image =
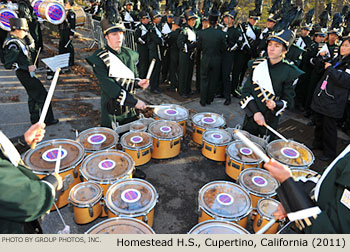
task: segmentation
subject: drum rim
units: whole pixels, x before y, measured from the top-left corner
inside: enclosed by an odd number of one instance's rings
[[[163,141],[169,141],[176,140],[183,137],[183,131],[182,126],[180,126],[177,122],[168,120],[157,120],[153,122],[148,126],[147,132],[152,136],[152,138]],[[178,127],[181,127],[178,129],[181,129],[178,136],[176,136],[169,138],[165,138],[156,136],[151,132],[150,131],[151,126],[153,126],[153,124],[159,123],[161,122],[171,122],[175,123]]]
[[[199,126],[201,126],[202,129],[211,129],[220,128],[226,125],[226,119],[221,115],[217,113],[211,112],[201,112],[196,114],[191,117],[191,121],[194,125],[198,127]],[[206,114],[209,113],[217,115],[223,119],[223,124],[219,126],[215,127],[206,127],[202,125],[198,124],[193,120],[195,116],[205,114]]]
[[[131,124],[129,126],[129,132],[147,132],[148,128],[148,125],[147,125],[143,123],[138,120],[131,122]],[[140,124],[144,125],[145,128],[140,130],[131,130],[131,126],[134,124]]]
[[[262,198],[258,200],[256,209],[257,209],[258,214],[263,218],[269,221],[270,220],[275,217],[271,216],[269,216],[262,212],[262,211],[259,207],[259,205],[262,201],[267,200],[271,200],[276,203],[277,203],[277,207],[280,203],[280,202],[272,198]]]
[[[109,128],[105,127],[92,127],[94,128],[85,129],[84,131],[80,132],[78,136],[77,136],[75,141],[79,142],[80,144],[80,138],[84,132],[85,135],[87,133],[85,132],[91,131],[89,130],[94,131],[100,129],[106,130],[108,133],[108,131],[113,135],[116,137],[115,143],[113,143],[109,146],[107,146],[98,150],[96,150],[86,149],[86,152],[91,153],[93,153],[97,151],[106,150],[111,149],[113,145],[117,145],[119,141],[119,135],[113,130]],[[84,149],[85,149],[84,145],[81,143],[83,145]],[[97,131],[96,133],[98,133]]]
[[[83,161],[80,167],[79,166],[80,173],[87,181],[91,181],[95,182],[99,184],[110,184],[114,182],[112,181],[116,181],[124,178],[130,176],[133,172],[135,168],[135,162],[128,153],[124,152],[120,150],[110,149],[106,150],[97,151],[86,157]],[[89,160],[101,153],[105,153],[108,152],[116,152],[125,154],[130,160],[131,162],[131,169],[126,172],[122,174],[117,178],[104,180],[98,180],[91,178],[88,177],[87,174],[85,174],[83,169],[86,162],[91,161]]]
[[[174,121],[178,123],[178,122],[185,121],[189,118],[189,110],[186,108],[182,106],[175,104],[169,104],[165,103],[167,104],[160,104],[160,106],[169,106],[167,105],[172,106],[179,107],[184,110],[185,110],[186,114],[186,116],[181,119],[176,119],[178,120],[169,119],[172,121]],[[153,117],[156,118],[156,117],[162,120],[170,120],[165,118],[164,118],[155,113],[155,110],[153,110]]]
[[[199,208],[204,209],[202,210],[210,216],[213,216],[214,219],[220,219],[225,220],[238,221],[242,219],[248,215],[252,210],[252,200],[248,192],[242,187],[235,183],[228,181],[219,180],[217,181],[213,181],[208,183],[201,187],[201,188],[198,193],[198,204]],[[203,192],[205,188],[215,183],[221,183],[231,185],[240,189],[245,193],[248,199],[248,203],[247,212],[246,212],[241,215],[235,217],[229,216],[231,217],[228,217],[214,213],[208,209],[208,208],[204,202],[203,198],[204,194]]]
[[[43,175],[51,174],[54,170],[55,169],[53,169],[49,171],[36,171],[31,168],[25,161],[25,160],[30,157],[28,155],[32,152],[34,153],[41,145],[46,144],[50,142],[59,141],[74,142],[72,143],[77,144],[82,151],[82,155],[78,161],[74,164],[68,167],[59,170],[59,173],[63,173],[70,170],[75,168],[80,165],[85,158],[86,154],[84,147],[78,142],[74,140],[70,139],[60,138],[59,139],[55,139],[43,141],[37,144],[37,145],[36,149],[30,149],[23,153],[22,158],[23,161],[27,167],[29,167],[32,172],[36,174]]]
[[[146,215],[153,210],[158,201],[159,195],[157,191],[154,186],[150,183],[148,181],[136,178],[132,178],[128,179],[122,179],[114,183],[108,189],[106,193],[105,200],[106,205],[107,207],[110,211],[118,216],[137,217]],[[154,195],[154,201],[148,205],[150,206],[146,208],[147,210],[136,212],[126,213],[128,212],[118,212],[116,209],[112,208],[111,200],[112,188],[117,187],[118,184],[132,182],[134,181],[146,184],[151,190]]]
[[[77,184],[70,190],[68,199],[71,204],[76,207],[81,208],[92,207],[101,200],[101,199],[103,195],[103,190],[96,182],[90,181],[85,181],[87,182],[82,182]],[[82,186],[84,183],[84,185],[91,184],[97,187],[98,189],[98,193],[95,200],[90,203],[81,204],[74,200],[72,196],[74,187],[78,187],[78,185]]]
[[[252,164],[250,165],[256,164],[258,165],[263,162],[263,159],[259,160],[261,161],[251,162],[244,162],[235,158],[230,155],[229,151],[229,147],[235,143],[237,142],[241,142],[243,143],[242,141],[238,140],[233,140],[235,141],[231,141],[227,146],[226,151],[225,150],[227,157],[228,155],[229,159],[231,159],[235,161],[239,162],[243,164]],[[261,150],[263,150],[265,152],[263,148],[258,144],[254,142],[254,144],[259,145],[257,146],[261,148]]]
[[[293,140],[288,139],[288,142],[291,142],[296,143],[302,145],[302,147],[306,149],[310,154],[311,152],[311,158],[312,156],[310,163],[305,165],[291,165],[285,162],[277,160],[278,159],[275,159],[283,164],[288,165],[290,167],[296,167],[294,168],[303,167],[309,167],[314,163],[315,159],[315,157],[312,151],[305,145],[301,143],[297,142]],[[272,158],[271,152],[270,154],[269,148],[271,145],[272,144],[276,142],[283,142],[285,141],[281,139],[277,139],[272,141],[266,145],[266,152],[270,158],[271,156]]]
[[[151,134],[145,131],[140,131],[146,133],[149,137],[150,138],[149,143],[146,144],[146,145],[139,148],[137,147],[132,147],[123,143],[123,141],[127,135],[133,134],[138,132],[132,131],[132,132],[128,132],[124,134],[123,135],[120,140],[120,143],[123,148],[131,150],[135,150],[135,151],[139,150],[143,150],[148,148],[152,146],[153,145],[153,141],[152,136]]]
[[[187,232],[187,234],[200,234],[198,233],[193,233],[193,231],[201,227],[211,223],[215,223],[219,225],[220,224],[227,224],[229,226],[233,225],[234,227],[238,227],[241,231],[245,231],[241,234],[250,234],[250,232],[244,228],[239,225],[240,224],[229,222],[231,221],[219,220],[208,220],[201,222],[196,224],[196,225],[192,227],[190,231]],[[242,233],[237,233],[240,234]]]
[[[202,141],[210,145],[218,146],[220,147],[224,146],[228,146],[232,141],[232,136],[228,132],[223,129],[217,128],[209,128],[211,129],[207,129],[203,132],[202,137]],[[208,132],[216,130],[214,131],[218,130],[225,131],[230,137],[230,141],[229,141],[226,143],[217,144],[210,142],[206,139],[205,140],[204,135],[207,131]],[[203,146],[204,148],[204,145]]]
[[[64,10],[64,14],[60,20],[57,20],[52,22],[51,18],[50,20],[47,19],[47,21],[55,25],[57,25],[62,24],[65,20],[67,16],[67,14],[64,6],[58,1],[52,1],[51,3],[51,1],[47,3],[47,7],[52,6],[50,5],[56,4],[58,3],[62,8]],[[45,11],[45,17],[47,18],[48,14],[48,9],[50,8],[46,8]],[[38,9],[40,9],[40,5],[44,3],[45,2],[47,1],[43,1],[38,7]]]
[[[242,171],[239,175],[237,179],[238,183],[252,195],[264,198],[267,198],[275,196],[277,194],[276,190],[280,184],[279,181],[278,181],[271,176],[267,171],[261,168],[257,168],[251,167],[252,168],[247,168]],[[242,173],[246,171],[247,170],[257,170],[269,175],[272,178],[277,182],[277,186],[274,192],[272,193],[264,193],[264,194],[253,191],[248,187],[246,187],[244,183],[243,185],[241,182]]]
[[[112,217],[114,218],[109,218],[98,223],[88,229],[84,234],[90,234],[91,231],[97,227],[106,223],[107,222],[111,222],[121,220],[129,220],[137,223],[142,225],[143,226],[151,232],[151,234],[156,234],[154,230],[149,225],[142,221],[135,218],[125,217]]]

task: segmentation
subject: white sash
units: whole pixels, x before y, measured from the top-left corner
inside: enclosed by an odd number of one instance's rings
[[[126,11],[125,14],[124,21],[133,22],[134,20],[130,14],[128,14],[130,13]]]
[[[141,28],[141,36],[145,36],[143,35],[147,34],[148,31],[144,25],[142,23]]]
[[[268,28],[265,28],[261,33],[259,37],[260,41],[261,40],[264,38],[264,34],[267,33],[268,33],[269,29],[268,31]]]
[[[192,42],[196,42],[196,36],[195,32],[194,32],[189,28],[187,28],[187,36],[188,40]]]
[[[327,44],[325,43],[322,48],[321,48],[317,54],[317,56],[322,52],[326,52],[326,55],[327,53],[329,57],[330,55],[330,54]]]
[[[164,34],[168,34],[172,31],[171,30],[168,23],[165,23],[163,27],[161,32]]]
[[[12,164],[17,167],[18,165],[21,161],[21,157],[19,153],[15,147],[9,139],[3,134],[1,130],[0,131],[0,146],[2,150],[4,155],[8,157]]]
[[[135,77],[134,73],[115,55],[112,52],[108,51],[109,56],[110,60],[109,77],[119,78],[134,79]]]
[[[296,45],[303,49],[304,49],[306,45],[303,39],[301,38],[303,37],[299,37],[298,42],[297,40]]]
[[[255,67],[254,71],[253,69],[253,74],[252,79],[253,83],[256,83],[263,88],[274,95],[275,95],[274,89],[273,88],[271,79],[269,74],[268,63],[266,58],[265,60]]]
[[[256,40],[256,36],[253,30],[249,24],[248,25],[246,33],[247,36],[254,40]]]
[[[162,33],[159,31],[157,26],[155,24],[155,29],[156,33],[159,38],[162,38]]]

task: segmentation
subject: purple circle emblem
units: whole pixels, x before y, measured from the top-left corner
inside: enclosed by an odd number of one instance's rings
[[[105,161],[100,165],[104,168],[107,169],[108,169],[112,167],[113,166],[113,162],[109,161],[109,160]]]
[[[282,155],[283,155],[288,158],[294,159],[299,157],[300,155],[298,151],[292,148],[286,147],[284,148],[282,148],[281,151]]]
[[[250,148],[244,147],[240,149],[241,154],[246,155],[251,155],[252,154],[252,150]]]
[[[121,193],[121,197],[124,202],[129,203],[133,203],[137,201],[141,198],[141,192],[135,189],[127,189]]]
[[[141,143],[143,140],[143,138],[139,136],[134,136],[133,138],[132,136],[130,140],[131,142],[136,144],[137,143]]]
[[[60,20],[63,16],[63,11],[60,5],[56,4],[52,4],[48,9],[48,15],[52,20],[56,21]]]
[[[167,126],[164,126],[160,128],[161,131],[165,133],[167,133],[171,131],[171,128]]]
[[[125,193],[125,198],[130,201],[134,200],[138,197],[138,193],[135,191],[129,191]]]
[[[96,135],[90,138],[91,142],[96,143],[98,143],[102,141],[103,140],[105,139],[100,135]]]
[[[204,119],[203,117],[203,121],[206,123],[213,123],[215,120],[214,119],[209,117],[205,117]]]
[[[39,6],[43,1],[39,0],[35,2],[33,8],[35,14],[39,17],[40,17],[39,10],[38,12]]]
[[[169,109],[165,111],[166,114],[171,115],[176,115],[177,113],[177,111],[173,109]]]
[[[262,187],[267,185],[267,180],[264,178],[260,176],[255,176],[252,178],[252,182],[257,186]]]
[[[217,139],[221,139],[222,137],[222,135],[220,134],[213,134],[213,138]]]
[[[221,194],[217,195],[217,200],[220,204],[224,205],[228,205],[232,204],[234,200],[232,196],[226,193],[219,193]]]
[[[1,13],[0,16],[0,21],[5,27],[10,28],[10,24],[9,19],[11,18],[15,18],[15,16],[12,12],[6,11],[5,11]]]
[[[58,155],[58,149],[57,149],[50,151],[46,153],[46,158],[50,160],[56,160]],[[61,158],[64,154],[64,151],[61,150]]]

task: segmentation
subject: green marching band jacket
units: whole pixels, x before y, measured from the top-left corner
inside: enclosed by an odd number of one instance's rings
[[[6,234],[31,232],[33,231],[25,227],[26,223],[33,222],[51,209],[56,195],[57,179],[52,175],[47,176],[41,180],[29,169],[24,165],[18,152],[18,160],[15,159],[16,155],[7,155],[11,152],[9,148],[5,148],[11,145],[14,149],[14,147],[0,130],[0,133],[0,212],[0,234]],[[28,148],[23,136],[15,139],[11,139],[15,146],[18,150]]]
[[[248,66],[251,70],[250,74],[243,88],[242,93],[243,98],[240,102],[241,108],[245,110],[247,118],[251,118],[256,112],[260,112],[265,116],[268,111],[270,111],[265,104],[266,99],[262,91],[266,94],[267,98],[275,101],[276,107],[273,113],[273,117],[276,118],[284,112],[287,107],[293,107],[293,100],[295,95],[294,86],[295,81],[303,72],[287,59],[283,59],[278,64],[271,65],[269,60],[266,58],[258,58],[249,62]]]
[[[286,211],[290,221],[295,221],[297,226],[306,233],[318,234],[325,233],[332,233],[336,234],[345,233],[350,233],[350,144],[328,167],[323,173],[322,176],[318,175],[301,181],[295,181],[292,177],[283,182],[277,190],[279,199]]]
[[[134,97],[136,84],[135,77],[137,77],[137,69],[136,65],[138,61],[138,53],[128,48],[124,47],[118,52],[106,45],[106,47],[95,51],[94,54],[86,58],[87,62],[93,67],[93,70],[99,82],[101,89],[101,126],[106,127],[111,127],[112,122],[114,121],[114,117],[119,124],[123,124],[129,122],[130,119],[136,116],[135,106],[138,100]],[[134,74],[134,78],[124,78],[113,76],[111,76],[110,71],[111,67],[119,67],[117,66],[113,66],[111,57],[115,58],[116,56],[123,64],[126,67]]]

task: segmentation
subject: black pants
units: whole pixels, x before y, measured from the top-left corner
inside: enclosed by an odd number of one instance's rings
[[[336,119],[331,117],[320,114],[315,112],[314,115],[315,123],[316,125],[314,133],[314,137],[313,146],[322,147],[323,149],[323,154],[328,157],[333,158],[337,157],[336,156],[337,138],[337,124]]]
[[[69,35],[70,29],[66,30],[60,30],[59,50],[59,54],[61,54],[70,53],[69,62],[69,66],[73,66],[74,64],[74,52],[73,41],[71,41],[68,45],[66,44],[68,43],[69,39]],[[67,45],[67,47],[65,47],[66,45]]]
[[[248,67],[248,63],[251,58],[250,55],[244,52],[239,51],[234,54],[234,59],[232,77],[232,90],[233,92],[238,88],[236,87],[241,87],[246,71]]]
[[[25,88],[28,95],[28,104],[30,115],[30,119],[32,124],[38,122],[40,117],[40,111],[43,108],[47,94],[47,92],[40,80],[35,77],[31,77],[28,71],[19,69],[16,71],[16,75],[21,83]],[[50,122],[54,120],[54,117],[51,105],[50,104],[46,117],[45,122]]]
[[[223,93],[226,99],[230,100],[231,95],[232,91],[234,91],[232,86],[232,82],[230,78],[230,74],[232,70],[233,62],[233,53],[229,52],[225,52],[223,56],[222,65],[222,75],[223,89]]]

